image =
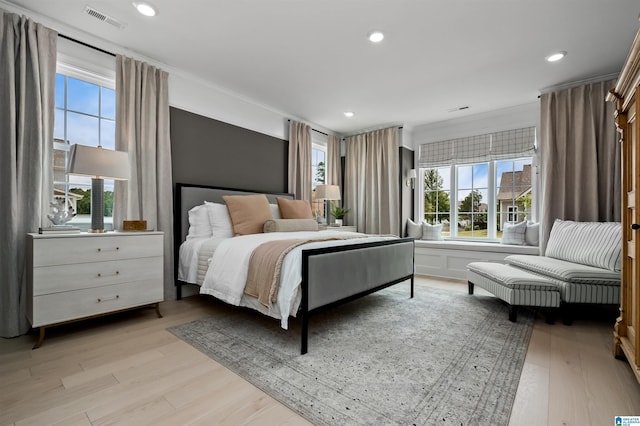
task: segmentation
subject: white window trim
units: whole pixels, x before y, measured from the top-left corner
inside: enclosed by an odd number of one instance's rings
[[[495,211],[496,183],[497,178],[495,169],[497,161],[505,161],[505,159],[489,161],[488,180],[488,202],[487,220],[488,234],[486,238],[476,237],[459,237],[457,234],[458,208],[457,197],[458,187],[456,177],[456,170],[458,166],[470,165],[468,164],[451,164],[446,166],[440,165],[432,168],[450,167],[450,179],[451,185],[450,190],[450,235],[444,240],[458,241],[499,243],[500,239],[497,236],[497,228],[496,217],[498,212]],[[519,157],[510,159],[514,161],[526,158],[531,158],[531,171],[532,175],[531,182],[532,187],[531,192],[533,195],[530,220],[536,221],[538,216],[537,212],[538,178],[537,166],[538,162],[537,155],[529,157]],[[418,184],[416,185],[417,201],[417,217],[424,221],[424,173],[429,167],[419,168],[419,173]]]
[[[103,54],[76,43],[67,41],[63,39],[58,39],[58,52],[56,62],[56,73],[63,74],[69,77],[81,80],[114,90],[116,89],[115,58]],[[90,226],[90,219],[73,218],[73,224],[80,225],[82,228]],[[105,225],[112,225],[113,218],[105,215],[104,220]],[[66,144],[58,144],[54,142],[54,146],[61,145],[68,149]]]

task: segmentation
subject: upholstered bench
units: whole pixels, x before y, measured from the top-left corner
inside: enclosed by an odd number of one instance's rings
[[[529,306],[551,308],[560,308],[561,297],[559,287],[549,279],[509,265],[486,262],[471,262],[467,267],[468,291],[472,296],[475,284],[486,290],[505,302],[509,304],[509,320],[513,322],[517,321],[517,312],[518,306]],[[547,322],[553,323],[554,311],[547,315]]]

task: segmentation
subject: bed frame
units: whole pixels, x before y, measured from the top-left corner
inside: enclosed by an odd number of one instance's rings
[[[327,308],[348,302],[398,283],[410,280],[410,298],[414,296],[414,239],[402,238],[393,240],[302,250],[302,296],[300,310],[302,320],[301,341],[301,355],[308,352],[308,328],[310,315]],[[223,203],[222,195],[249,195],[257,192],[207,186],[176,183],[174,218],[175,246],[175,280],[177,288],[177,298],[182,299],[182,285],[193,285],[177,279],[179,245],[186,239],[188,231],[188,210],[207,201]],[[272,204],[276,197],[294,198],[291,194],[282,194],[264,193]]]

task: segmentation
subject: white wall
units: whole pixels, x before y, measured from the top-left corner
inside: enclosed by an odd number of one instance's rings
[[[415,127],[411,136],[414,150],[418,151],[420,145],[425,143],[484,134],[493,132],[534,126],[538,129],[540,120],[539,101],[535,102],[463,117]]]
[[[415,168],[418,169],[419,151],[420,145],[427,143],[484,134],[500,131],[529,127],[536,127],[536,134],[539,135],[540,121],[540,110],[539,101],[492,111],[486,113],[471,115],[455,119],[419,126],[413,129],[411,140],[415,154]],[[539,216],[540,182],[539,165],[537,155],[533,161],[533,168],[536,176],[532,179],[532,190],[534,194],[531,220],[538,221]],[[414,207],[415,205],[414,217],[418,217],[418,213],[421,194],[415,190]],[[538,145],[540,140],[538,136]]]
[[[206,82],[191,75],[182,70],[157,61],[130,50],[125,46],[121,46],[76,29],[65,24],[7,2],[0,0],[0,8],[10,12],[27,16],[40,23],[65,35],[110,52],[122,54],[148,63],[169,72],[169,101],[172,106],[281,139],[288,140],[288,119],[303,121],[293,114],[276,110],[231,92],[210,82]],[[64,40],[59,43],[64,46],[66,54],[72,50],[74,55],[84,55],[82,62],[89,62],[102,55],[107,60],[114,60],[111,56],[79,45],[75,48],[69,45],[75,43]],[[333,133],[326,129],[313,123],[307,122],[312,127],[326,133]]]

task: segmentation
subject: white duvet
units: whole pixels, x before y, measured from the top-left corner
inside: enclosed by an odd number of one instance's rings
[[[285,256],[282,267],[280,285],[276,305],[269,311],[254,298],[244,295],[244,291],[250,258],[253,250],[263,243],[275,240],[298,239],[325,239],[329,237],[344,237],[346,232],[327,230],[326,231],[292,232],[281,232],[265,233],[234,237],[224,240],[217,245],[199,293],[211,295],[233,305],[251,307],[276,318],[280,318],[282,328],[287,329],[289,315],[295,316],[299,306],[301,298],[299,290],[301,281],[302,259],[302,250],[316,248],[386,240],[395,238],[390,236],[366,236],[365,234],[349,233],[353,236],[363,237],[344,240],[321,241],[305,244],[294,249]]]

